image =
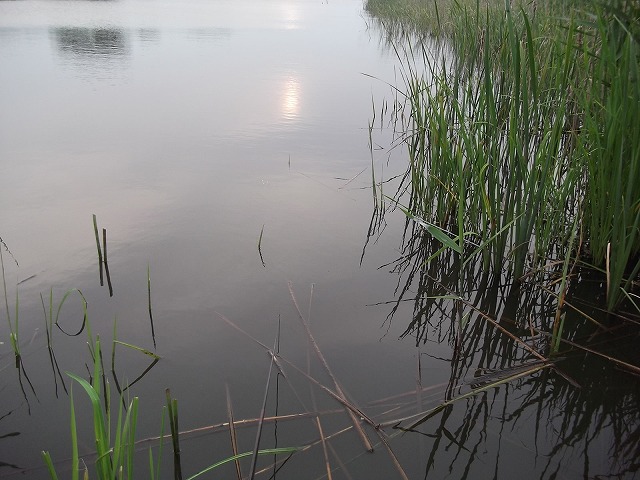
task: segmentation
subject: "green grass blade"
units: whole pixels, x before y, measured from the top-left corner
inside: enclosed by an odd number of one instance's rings
[[[206,473],[227,463],[246,457],[252,456],[254,454],[253,450],[226,458],[209,466],[187,479],[188,480],[193,480]],[[293,447],[281,447],[283,448],[265,449],[257,451],[257,455],[269,455],[292,454],[302,449],[301,448]]]
[[[48,451],[42,451],[41,453],[47,467],[48,472],[51,479],[54,480],[58,480],[58,477],[55,470],[52,460]]]

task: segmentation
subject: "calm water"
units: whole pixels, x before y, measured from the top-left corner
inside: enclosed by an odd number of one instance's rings
[[[280,324],[280,352],[294,364],[306,370],[308,346],[287,283],[291,282],[302,313],[309,315],[316,340],[347,393],[377,423],[427,410],[451,394],[454,383],[469,391],[463,377],[484,361],[470,360],[464,368],[450,365],[451,346],[430,341],[418,349],[413,339],[397,340],[413,317],[413,303],[402,304],[390,324],[385,321],[395,294],[398,276],[379,266],[397,259],[403,218],[387,214],[387,231],[361,255],[372,214],[369,130],[373,110],[394,97],[386,83],[397,81],[397,60],[357,1],[161,1],[127,0],[114,2],[50,1],[0,2],[0,236],[13,254],[4,253],[9,308],[13,321],[17,286],[23,363],[36,394],[23,379],[24,396],[9,341],[5,312],[0,323],[0,477],[47,478],[39,453],[49,449],[62,477],[69,475],[69,397],[61,391],[56,399],[40,293],[47,304],[52,288],[55,307],[67,290],[78,287],[87,299],[92,332],[100,335],[109,359],[115,321],[119,340],[153,349],[146,292],[148,267],[159,362],[131,391],[142,398],[138,438],[158,435],[166,387],[179,402],[182,431],[227,421],[225,383],[229,386],[236,420],[259,416],[270,363],[263,349],[222,321],[221,314],[267,345],[273,345]],[[394,437],[390,442],[409,478],[512,478],[515,468],[523,478],[578,478],[615,473],[630,479],[637,470],[637,381],[598,365],[592,369],[613,379],[605,394],[588,403],[580,391],[596,389],[598,377],[581,390],[547,371],[455,404],[422,425],[422,433]],[[332,439],[331,465],[347,464],[333,478],[400,478],[383,446],[366,455],[357,435],[351,430]],[[340,406],[318,390],[312,399],[308,380],[291,372],[291,386],[283,379],[272,380],[268,414],[291,414],[317,409],[324,412]],[[184,436],[183,469],[186,477],[231,453],[227,432]],[[83,374],[90,359],[84,334],[71,338],[54,329],[53,345],[61,370]],[[318,439],[318,430],[306,419],[269,426],[263,436],[264,447],[308,444]],[[277,475],[281,478],[321,478],[325,472],[321,446],[293,457]],[[149,357],[118,345],[115,367],[122,382],[133,381],[149,365]],[[100,285],[92,213],[107,232],[108,256],[114,295]],[[75,386],[81,453],[91,463],[91,416],[82,392]],[[387,177],[403,167],[402,160],[387,163],[391,131],[377,131],[373,162]],[[68,331],[79,328],[82,314],[77,294],[64,307],[60,318]],[[323,414],[323,430],[329,435],[350,425],[344,414]],[[252,450],[256,430],[240,430],[241,450]],[[146,479],[145,449],[156,443],[142,443],[139,476]],[[334,388],[314,358],[313,376]],[[218,472],[224,478],[234,475],[232,467]],[[562,415],[568,407],[577,410],[572,418]],[[417,396],[417,377],[426,390]],[[580,358],[570,368],[585,369]]]

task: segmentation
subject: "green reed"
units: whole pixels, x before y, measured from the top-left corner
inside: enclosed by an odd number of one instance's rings
[[[592,25],[590,44],[585,47],[590,56],[586,64],[591,74],[585,82],[585,88],[580,91],[578,100],[582,107],[582,132],[577,137],[577,148],[586,161],[587,187],[585,205],[586,228],[589,232],[590,249],[595,265],[606,265],[608,284],[608,306],[613,308],[623,295],[622,290],[629,290],[640,269],[640,172],[640,54],[638,18],[640,7],[636,6],[634,27],[624,16],[600,10]]]
[[[613,309],[631,286],[640,269],[640,154],[640,110],[638,29],[631,14],[622,15],[613,7],[585,14],[574,7],[549,3],[512,9],[509,1],[499,9],[496,4],[452,2],[438,8],[427,6],[439,24],[426,27],[440,40],[415,39],[421,23],[413,22],[405,32],[397,24],[412,16],[398,6],[416,2],[384,2],[389,8],[383,21],[394,24],[395,45],[403,70],[405,109],[395,119],[402,127],[410,161],[403,182],[410,196],[396,195],[392,201],[405,203],[408,216],[443,232],[459,245],[456,250],[464,256],[481,254],[485,268],[494,272],[505,271],[516,281],[533,272],[543,272],[547,263],[576,257],[608,271],[608,306]],[[380,12],[381,0],[369,1],[370,12]]]
[[[112,416],[109,385],[104,378],[100,340],[98,336],[91,346],[93,361],[92,379],[88,381],[77,375],[71,373],[67,374],[80,385],[90,399],[93,415],[93,423],[96,459],[95,464],[97,478],[102,480],[113,479],[132,479],[135,453],[135,435],[138,411],[138,398],[134,396],[124,413],[123,402],[119,402],[116,424],[112,426]],[[70,395],[71,415],[70,420],[71,432],[72,454],[71,474],[74,480],[79,478],[80,468],[79,463],[78,438],[73,390]],[[44,451],[42,454],[52,480],[57,478],[55,467],[49,453]],[[89,473],[85,470],[85,479]]]
[[[135,437],[139,410],[139,400],[137,396],[127,402],[124,396],[125,392],[154,366],[161,357],[148,350],[116,339],[114,325],[114,338],[112,344],[111,367],[118,394],[118,409],[116,415],[111,398],[111,387],[104,367],[102,346],[99,336],[94,339],[91,332],[90,325],[85,316],[80,334],[86,325],[88,340],[88,345],[92,360],[92,366],[89,381],[73,373],[67,372],[68,376],[82,387],[90,401],[92,412],[95,450],[90,456],[94,458],[93,467],[95,478],[102,480],[121,480],[137,478],[134,474],[138,442]],[[181,434],[178,424],[178,409],[177,400],[171,397],[170,390],[166,390],[167,403],[162,415],[159,452],[155,460],[151,447],[149,451],[149,478],[160,478],[164,434],[165,412],[169,421],[173,448],[174,478],[178,480],[183,478],[182,470],[181,451],[179,440]],[[115,359],[116,345],[123,346],[152,357],[154,361],[139,377],[124,388],[120,388],[115,371]],[[260,449],[257,444],[255,450],[234,455],[215,462],[187,478],[191,480],[197,478],[212,470],[232,461],[251,456],[290,455],[302,449],[295,447]],[[71,457],[71,479],[76,480],[80,477],[81,463],[76,416],[76,407],[72,387],[69,392],[70,402]],[[51,479],[57,480],[58,476],[55,465],[48,451],[43,451],[42,456]],[[84,469],[83,478],[90,478],[90,471],[83,459]],[[58,312],[67,296],[72,292],[68,292],[61,303]]]
[[[5,274],[5,269],[3,253],[3,247],[12,257],[14,257],[0,238],[0,268],[2,280],[2,285],[9,335],[10,344],[14,354],[15,362],[15,367],[18,373],[18,378],[21,391],[26,403],[29,414],[31,411],[31,405],[24,385],[23,378],[26,380],[30,390],[37,400],[38,398],[34,387],[27,373],[22,356],[19,333],[19,298],[18,289],[16,285],[15,306],[13,321],[10,309]]]

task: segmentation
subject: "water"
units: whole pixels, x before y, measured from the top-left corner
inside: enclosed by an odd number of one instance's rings
[[[1,361],[0,474],[6,477],[47,478],[39,451],[49,450],[62,475],[69,473],[69,400],[58,379],[58,399],[48,353],[41,293],[47,306],[51,288],[55,307],[67,290],[78,287],[87,300],[92,333],[101,337],[109,370],[114,322],[119,340],[153,350],[148,309],[148,269],[159,362],[130,391],[142,398],[138,438],[158,436],[166,387],[179,402],[181,430],[192,430],[227,420],[225,384],[229,385],[236,420],[259,416],[270,361],[261,348],[221,320],[221,314],[270,347],[280,330],[280,352],[296,366],[306,369],[308,346],[288,287],[290,281],[301,311],[310,316],[313,333],[333,372],[353,400],[377,423],[434,408],[478,362],[450,366],[451,346],[432,342],[417,348],[413,339],[396,340],[414,316],[411,303],[402,304],[389,325],[386,317],[399,276],[378,267],[397,258],[403,219],[387,214],[388,228],[360,261],[372,213],[369,126],[374,110],[394,96],[385,81],[396,82],[398,63],[358,1],[123,1],[113,2],[0,2],[0,159],[2,163],[0,235],[13,255],[4,252],[10,314],[14,320],[15,287],[19,283],[19,327],[23,364],[36,393],[24,382],[22,395],[4,313],[0,325]],[[454,478],[509,478],[516,468],[527,478],[550,477],[556,470],[567,479],[618,471],[628,478],[634,475],[638,410],[633,401],[637,385],[626,375],[610,393],[572,418],[585,421],[588,436],[564,425],[563,405],[586,406],[584,398],[553,372],[547,371],[457,403],[428,421],[423,434],[394,437],[390,442],[409,478],[442,478],[451,471]],[[383,446],[366,455],[356,433],[349,431],[332,440],[331,465],[345,462],[352,478],[399,478]],[[227,433],[183,436],[183,470],[187,476],[231,454]],[[61,370],[84,374],[89,359],[85,333],[71,339],[54,328],[53,346]],[[308,380],[286,367],[295,391],[279,378],[277,411],[280,415],[313,410]],[[306,419],[266,427],[264,446],[302,445],[318,439],[318,430]],[[294,456],[277,475],[282,478],[318,478],[325,472],[321,447]],[[152,359],[120,344],[116,348],[116,370],[122,384],[136,379]],[[108,257],[114,295],[100,285],[92,213],[107,232]],[[81,453],[89,464],[92,447],[90,406],[75,385]],[[77,330],[83,318],[78,294],[71,294],[59,317],[66,331]],[[390,176],[402,161],[387,163],[387,156],[403,154],[374,147],[374,163]],[[322,415],[326,435],[350,425],[344,413]],[[318,411],[340,407],[325,392],[315,390]],[[239,430],[241,450],[252,450],[256,429]],[[333,390],[331,381],[314,358],[312,374]],[[631,432],[610,427],[623,410]],[[141,444],[140,477],[146,477],[145,449],[154,442]],[[267,413],[275,415],[276,393],[273,379]],[[375,138],[383,148],[392,142],[385,128]],[[408,392],[402,405],[386,398]],[[416,376],[427,390],[416,396]],[[530,394],[544,409],[529,405]],[[169,446],[164,448],[169,478]],[[333,478],[346,478],[339,468]]]

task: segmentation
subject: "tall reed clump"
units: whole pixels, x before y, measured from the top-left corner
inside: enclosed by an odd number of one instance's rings
[[[407,214],[422,224],[444,247],[456,250],[465,262],[481,253],[485,268],[519,279],[525,274],[544,271],[548,263],[583,260],[607,270],[609,307],[613,309],[621,300],[621,287],[629,289],[640,268],[640,262],[632,263],[640,250],[640,104],[638,76],[638,25],[622,19],[613,7],[587,16],[573,9],[561,20],[557,6],[548,5],[513,9],[508,1],[499,13],[492,5],[468,5],[456,1],[449,5],[448,22],[438,49],[422,41],[416,49],[409,40],[396,49],[402,62],[407,108],[398,120],[403,123],[410,162],[403,182],[409,192]],[[393,200],[407,203],[399,193]]]
[[[516,278],[522,276],[529,253],[540,259],[546,258],[554,239],[567,237],[566,212],[576,211],[575,186],[580,180],[579,170],[565,168],[561,153],[566,143],[564,120],[566,104],[559,96],[568,82],[567,76],[561,77],[563,69],[553,68],[558,89],[542,91],[537,72],[537,48],[528,19],[519,28],[509,14],[495,34],[502,40],[499,48],[493,50],[488,41],[474,54],[459,61],[454,54],[442,56],[423,47],[421,51],[427,70],[421,73],[413,63],[414,51],[404,51],[405,78],[410,109],[407,140],[410,158],[406,181],[410,183],[409,213],[448,234],[457,245],[459,253],[482,253],[486,268],[499,272],[505,265]],[[556,51],[548,51],[549,59],[559,58]],[[537,226],[537,232],[548,231],[546,235],[534,235]],[[504,69],[495,69],[494,64],[501,64]]]
[[[608,307],[614,308],[625,291],[629,290],[640,269],[640,44],[640,5],[636,2],[621,2],[598,10],[589,23],[584,48],[589,55],[582,67],[588,73],[583,87],[577,94],[581,117],[579,123],[580,132],[577,136],[577,148],[586,165],[587,186],[585,201],[585,217],[591,255],[595,264],[604,265],[607,273]]]

